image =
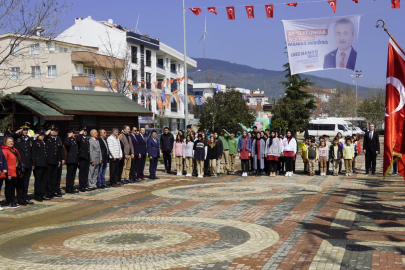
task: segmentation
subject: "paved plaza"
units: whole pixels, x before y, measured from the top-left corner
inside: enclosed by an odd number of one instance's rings
[[[222,175],[217,178],[187,178],[163,173],[163,166],[159,165],[158,180],[72,195],[17,209],[0,211],[0,269],[70,269],[176,269],[180,270],[215,269],[243,270],[264,269],[403,269],[405,261],[405,182],[399,177],[389,177],[384,181],[380,172],[376,175],[364,176],[364,169],[350,177],[318,176],[312,177],[296,173],[293,177],[242,177],[238,175]],[[298,172],[302,169],[301,158],[297,163]],[[358,161],[362,167],[364,162],[362,155]]]

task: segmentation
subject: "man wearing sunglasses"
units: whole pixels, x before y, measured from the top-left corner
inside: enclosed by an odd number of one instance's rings
[[[139,152],[139,142],[137,136],[139,136],[139,132],[138,128],[134,126],[131,131],[130,138],[131,138],[134,150],[134,157],[132,160],[132,162],[129,176],[130,180],[136,182],[140,182],[140,179],[139,181],[137,175],[138,165],[138,161],[141,156]]]

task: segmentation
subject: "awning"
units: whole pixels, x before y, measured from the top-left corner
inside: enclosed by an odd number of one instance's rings
[[[55,120],[59,121],[60,120],[64,120],[68,121],[73,120],[74,115],[65,115],[59,112],[51,107],[36,99],[31,96],[27,95],[10,94],[6,96],[6,99],[11,100],[32,112],[34,114],[45,119],[46,120]]]
[[[31,95],[64,115],[98,115],[134,117],[143,116],[153,116],[152,112],[144,108],[134,101],[119,93],[95,91],[66,90],[62,89],[37,88],[32,87],[28,87],[19,94],[21,95]]]

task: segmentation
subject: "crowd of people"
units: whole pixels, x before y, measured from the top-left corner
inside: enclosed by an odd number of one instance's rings
[[[51,125],[45,130],[41,129],[34,133],[28,122],[14,132],[8,127],[0,153],[0,190],[5,181],[5,197],[8,208],[17,208],[21,205],[30,205],[35,203],[30,200],[28,190],[31,174],[34,173],[34,199],[38,202],[64,196],[64,192],[72,194],[107,188],[117,188],[127,184],[145,181],[145,164],[149,159],[149,180],[159,179],[156,174],[158,162],[162,153],[165,173],[172,174],[172,158],[176,159],[176,175],[181,176],[202,178],[206,176],[216,177],[223,173],[234,174],[236,157],[241,160],[242,178],[250,175],[274,177],[285,173],[285,177],[291,177],[295,171],[295,167],[299,145],[291,130],[287,130],[284,136],[273,130],[258,131],[256,126],[251,132],[243,131],[241,138],[236,138],[234,133],[223,128],[219,132],[199,130],[195,132],[188,125],[186,132],[179,130],[174,136],[166,126],[159,140],[156,130],[152,130],[150,136],[145,135],[146,129],[124,125],[121,130],[113,128],[110,136],[105,129],[89,130],[83,126],[77,133],[72,129],[67,131],[66,137],[62,140],[57,126]],[[356,157],[363,152],[366,156],[366,174],[371,170],[375,174],[376,158],[380,150],[378,135],[374,130],[374,126],[370,124],[370,130],[364,137],[363,150],[356,135],[344,138],[340,132],[331,142],[328,135],[321,136],[317,142],[314,136],[307,136],[302,143],[301,156],[304,163],[304,172],[311,176],[315,175],[315,167],[318,162],[320,175],[328,175],[330,163],[333,168],[333,176],[342,173],[342,164],[344,163],[346,177],[356,171]],[[65,192],[61,188],[62,168],[66,164],[66,185]],[[76,171],[78,170],[79,186],[75,186]],[[109,167],[109,185],[106,180],[107,167]]]

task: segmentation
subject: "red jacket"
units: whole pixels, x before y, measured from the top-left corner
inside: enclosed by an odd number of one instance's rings
[[[360,141],[356,141],[357,147],[357,154],[360,155],[362,151],[361,145]]]
[[[16,157],[14,154],[7,145],[2,145],[1,148],[6,158],[8,167],[8,175],[12,177],[17,177],[17,169],[16,171],[17,163]],[[13,147],[12,149],[20,156],[20,155],[17,150]],[[21,161],[21,156],[20,159]]]

